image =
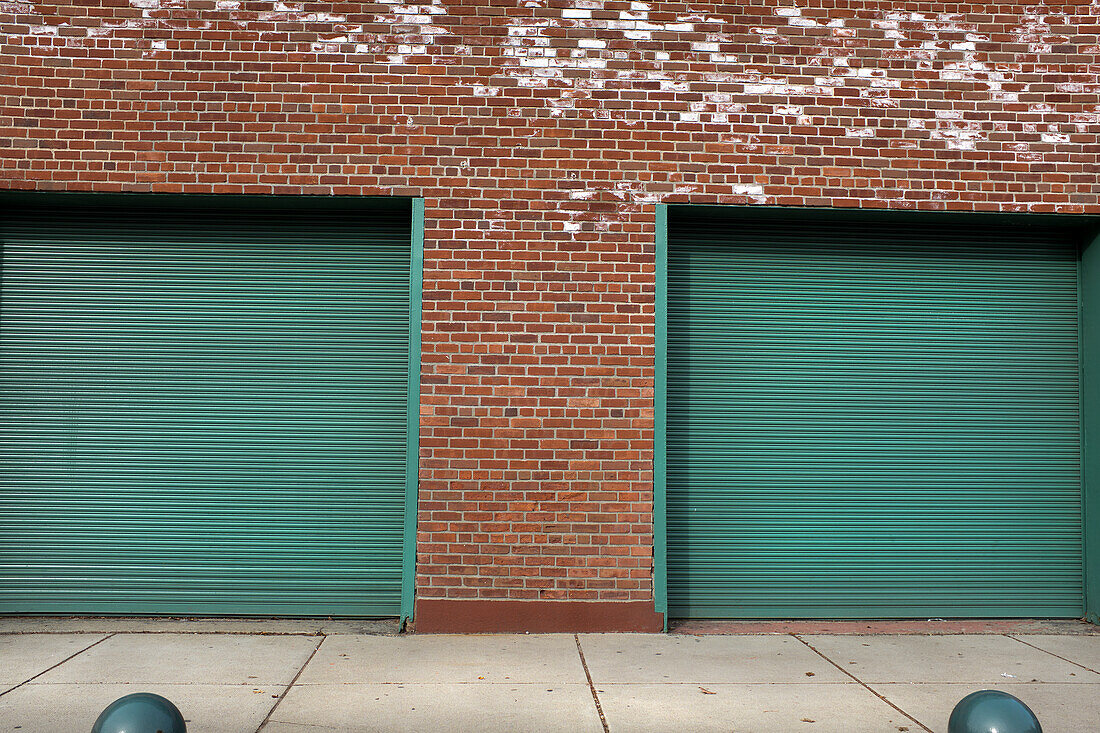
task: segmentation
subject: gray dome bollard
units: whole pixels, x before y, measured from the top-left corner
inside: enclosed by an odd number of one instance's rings
[[[150,693],[136,693],[121,697],[105,708],[94,723],[91,733],[186,733],[186,725],[181,713],[172,702],[161,696]]]
[[[1042,729],[1037,718],[1027,705],[1012,695],[996,690],[983,690],[967,695],[957,704],[951,714],[948,727],[948,733],[1042,733]]]

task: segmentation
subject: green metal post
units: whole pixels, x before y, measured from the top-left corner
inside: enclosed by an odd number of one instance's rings
[[[654,402],[653,476],[653,527],[654,539],[653,578],[655,610],[664,617],[664,631],[668,630],[667,561],[666,448],[667,336],[667,290],[668,286],[667,267],[668,212],[666,204],[658,204],[656,210],[655,263],[655,304],[654,311],[655,327]]]
[[[424,199],[415,197],[412,201],[410,289],[409,352],[407,414],[407,450],[401,606],[401,620],[402,626],[413,618],[415,597],[415,572],[418,493],[421,351],[423,270]]]

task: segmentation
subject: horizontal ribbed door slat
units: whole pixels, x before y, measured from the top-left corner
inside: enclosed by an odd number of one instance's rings
[[[1077,616],[1083,611],[1083,579],[1076,253],[1059,234],[1019,229],[781,224],[695,220],[670,226],[668,306],[668,462],[669,602],[671,615],[690,617],[820,617]]]
[[[0,349],[3,490],[0,499],[0,611],[16,613],[394,615],[399,611],[405,480],[409,311],[410,231],[407,218],[380,212],[186,212],[168,211],[30,212],[4,221]]]

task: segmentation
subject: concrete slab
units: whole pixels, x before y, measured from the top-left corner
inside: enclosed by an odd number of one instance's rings
[[[1049,635],[1028,635],[1015,637],[1020,640],[1100,673],[1100,636],[1078,637],[1072,637]]]
[[[288,684],[308,658],[319,641],[318,637],[298,636],[262,636],[217,634],[120,634],[109,639],[37,679],[44,683],[125,683]]]
[[[296,634],[307,635],[330,634],[374,634],[393,635],[398,633],[399,625],[396,619],[354,619],[350,620],[310,619],[219,618],[107,617],[0,617],[0,634],[19,633],[224,633],[247,634]]]
[[[26,681],[70,656],[104,638],[104,634],[38,634],[34,635],[0,635],[0,660],[4,660],[0,667],[0,692]]]
[[[398,619],[384,619],[378,620],[365,619],[361,620],[328,620],[321,625],[320,633],[328,635],[348,634],[359,635],[382,635],[393,636],[400,633],[400,625]]]
[[[1100,720],[1100,685],[1088,684],[999,684],[872,684],[873,689],[938,733],[946,733],[951,710],[966,695],[981,689],[1001,689],[1019,698],[1034,711],[1044,730],[1051,733],[1095,731]]]
[[[596,686],[610,731],[617,733],[636,731],[650,733],[752,732],[763,733],[853,733],[857,731],[920,731],[916,725],[858,684],[852,683],[820,684],[720,684],[701,685],[687,684],[613,684]]]
[[[1080,620],[1051,619],[983,619],[941,620],[794,620],[780,621],[717,619],[681,619],[670,622],[670,633],[699,635],[712,634],[755,634],[838,635],[895,634],[937,635],[982,634],[1057,634],[1100,635],[1100,627]]]
[[[803,638],[829,658],[865,682],[911,682],[980,683],[1075,682],[1100,681],[1100,676],[1004,636],[807,636]]]
[[[52,684],[32,683],[0,697],[0,730],[30,733],[67,733],[73,731],[88,731],[104,708],[119,697],[136,692],[149,692],[161,695],[172,701],[184,715],[189,730],[223,733],[254,733],[276,700],[272,698],[283,689],[277,686],[201,685]]]
[[[586,682],[585,676],[572,635],[417,635],[400,637],[348,636],[329,636],[300,678],[301,683],[348,683],[415,682],[438,683],[509,682],[531,683],[552,682]]]
[[[709,636],[701,637],[634,634],[582,634],[579,639],[594,683],[648,683],[671,682],[713,683],[786,682],[847,682],[851,680],[791,636]]]
[[[342,684],[296,685],[276,710],[263,733],[286,733],[330,731],[477,731],[481,733],[511,733],[519,731],[585,731],[599,733],[603,730],[588,687],[584,684],[537,684]]]

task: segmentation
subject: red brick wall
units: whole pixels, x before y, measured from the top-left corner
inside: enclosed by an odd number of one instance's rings
[[[107,0],[68,4],[0,1],[2,183],[8,188],[424,196],[426,216],[418,595],[433,610],[432,599],[634,601],[652,608],[652,448],[654,204],[662,202],[1099,213],[1100,2],[1028,5],[861,0],[771,0],[751,3],[599,2],[588,0],[488,0],[414,5],[226,0]]]

